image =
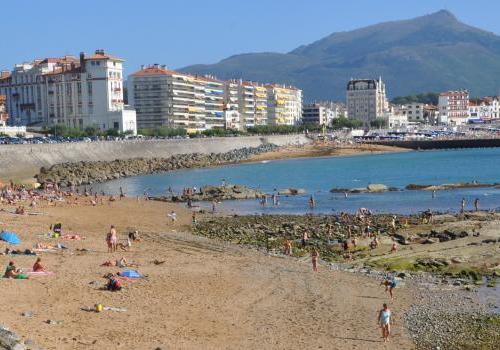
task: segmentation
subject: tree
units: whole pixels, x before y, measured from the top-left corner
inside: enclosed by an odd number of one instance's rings
[[[377,118],[377,119],[370,121],[370,126],[374,128],[379,128],[377,129],[383,128],[387,126],[387,120],[383,118]]]
[[[420,93],[420,94],[404,96],[396,97],[391,101],[393,104],[397,104],[401,105],[403,104],[418,103],[430,104],[432,105],[436,105],[438,104],[439,94],[437,93],[432,92],[429,92],[425,93]]]
[[[347,128],[352,128],[350,129],[362,127],[363,123],[363,122],[359,120],[353,119],[348,119],[344,117],[340,117],[332,120],[332,127],[334,130],[338,129]]]

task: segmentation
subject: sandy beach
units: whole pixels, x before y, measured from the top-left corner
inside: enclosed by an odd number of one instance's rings
[[[54,253],[41,253],[42,260],[47,269],[55,272],[55,276],[35,277],[28,280],[1,280],[4,303],[0,306],[2,322],[25,339],[30,339],[44,349],[101,349],[105,348],[176,349],[293,349],[314,348],[337,349],[412,349],[413,345],[404,327],[403,314],[412,303],[411,291],[404,287],[399,289],[397,299],[391,304],[395,317],[394,336],[388,345],[383,344],[376,323],[376,314],[382,303],[388,301],[388,297],[375,279],[344,272],[332,271],[322,266],[319,273],[312,273],[309,260],[268,256],[260,252],[192,236],[188,231],[192,214],[187,210],[167,203],[127,199],[95,207],[87,205],[36,208],[42,215],[17,215],[0,211],[1,227],[18,233],[22,240],[22,248],[32,248],[37,242],[56,243],[57,239],[45,239],[37,236],[49,232],[50,223],[62,222],[65,233],[77,233],[87,238],[80,241],[59,241],[70,249]],[[105,283],[104,274],[118,271],[118,267],[101,267],[101,262],[122,257],[140,264],[139,271],[149,277],[126,285],[126,290],[116,292],[98,290]],[[107,254],[104,239],[111,223],[116,225],[122,239],[128,229],[139,228],[144,240],[132,246],[131,252]],[[2,256],[0,264],[3,268],[13,259],[18,267],[30,267],[36,258],[29,256]],[[98,313],[83,311],[81,307],[92,306],[97,303],[128,310],[124,312],[105,311]],[[173,225],[166,216],[172,209],[178,213],[178,221]],[[23,312],[33,312],[33,317],[22,316]],[[155,259],[166,262],[160,265],[152,264]],[[49,325],[46,320],[57,321]],[[85,248],[88,252],[76,251]],[[7,246],[2,242],[0,248]]]
[[[412,151],[409,149],[390,146],[371,144],[362,144],[350,143],[341,144],[330,142],[317,141],[312,143],[300,146],[289,146],[283,147],[276,151],[259,154],[251,157],[249,161],[255,161],[274,160],[294,158],[319,157],[350,156],[359,155],[388,153],[399,152],[405,152]]]

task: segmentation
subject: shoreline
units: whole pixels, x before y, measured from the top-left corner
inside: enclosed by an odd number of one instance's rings
[[[370,144],[342,144],[340,145],[333,142],[325,142],[321,141],[303,145],[301,146],[284,146],[276,151],[268,152],[253,156],[243,163],[251,163],[265,161],[308,158],[348,157],[351,156],[378,154],[395,153],[410,152],[415,150],[399,147]]]

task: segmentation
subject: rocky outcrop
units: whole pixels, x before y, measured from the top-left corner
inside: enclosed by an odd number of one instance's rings
[[[276,150],[278,146],[271,144],[264,144],[257,147],[247,147],[223,153],[215,153],[205,154],[201,153],[181,154],[172,156],[168,158],[146,158],[118,159],[111,161],[99,161],[93,162],[85,161],[73,163],[65,163],[52,166],[49,168],[41,168],[39,173],[36,177],[39,184],[56,183],[62,186],[83,185],[101,182],[126,177],[158,172],[162,172],[180,169],[205,167],[216,166],[224,164],[235,163],[247,160],[254,155]]]
[[[22,342],[19,336],[11,331],[7,328],[0,326],[0,350],[24,350],[27,348],[26,347]]]
[[[348,188],[334,188],[330,190],[330,192],[335,193],[377,193],[393,191],[398,191],[398,189],[393,187],[389,187],[383,184],[370,184],[366,187],[358,188],[346,189]]]
[[[496,183],[494,184],[485,184],[474,182],[468,182],[464,183],[456,183],[436,185],[414,184],[410,184],[405,187],[405,189],[410,190],[424,190],[431,191],[456,189],[465,188],[476,188],[495,187],[499,187],[500,185]]]
[[[234,185],[212,186],[211,185],[202,187],[199,192],[191,194],[175,195],[155,198],[154,196],[151,199],[170,202],[187,202],[188,200],[197,201],[210,201],[214,200],[219,201],[224,200],[247,199],[253,199],[261,197],[265,194],[264,193],[241,185]]]
[[[293,195],[291,196],[304,194],[307,192],[303,189],[295,188],[285,188],[287,189],[282,189],[278,190],[278,194],[281,195],[287,195],[285,196]]]

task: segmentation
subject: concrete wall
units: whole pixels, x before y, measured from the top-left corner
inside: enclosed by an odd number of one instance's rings
[[[372,143],[383,145],[393,146],[412,149],[419,149],[423,150],[436,149],[444,149],[467,148],[477,148],[500,147],[500,138],[495,139],[465,139],[443,140],[425,140],[403,141],[378,141]]]
[[[42,167],[48,167],[55,164],[82,161],[96,161],[100,160],[107,161],[118,159],[164,157],[168,157],[175,154],[197,153],[220,153],[246,147],[255,147],[265,143],[272,143],[277,145],[302,144],[310,141],[303,135],[280,135],[276,136],[262,136],[174,140],[100,142],[27,145],[0,145],[0,179],[7,180],[12,178],[18,181],[31,179]]]

